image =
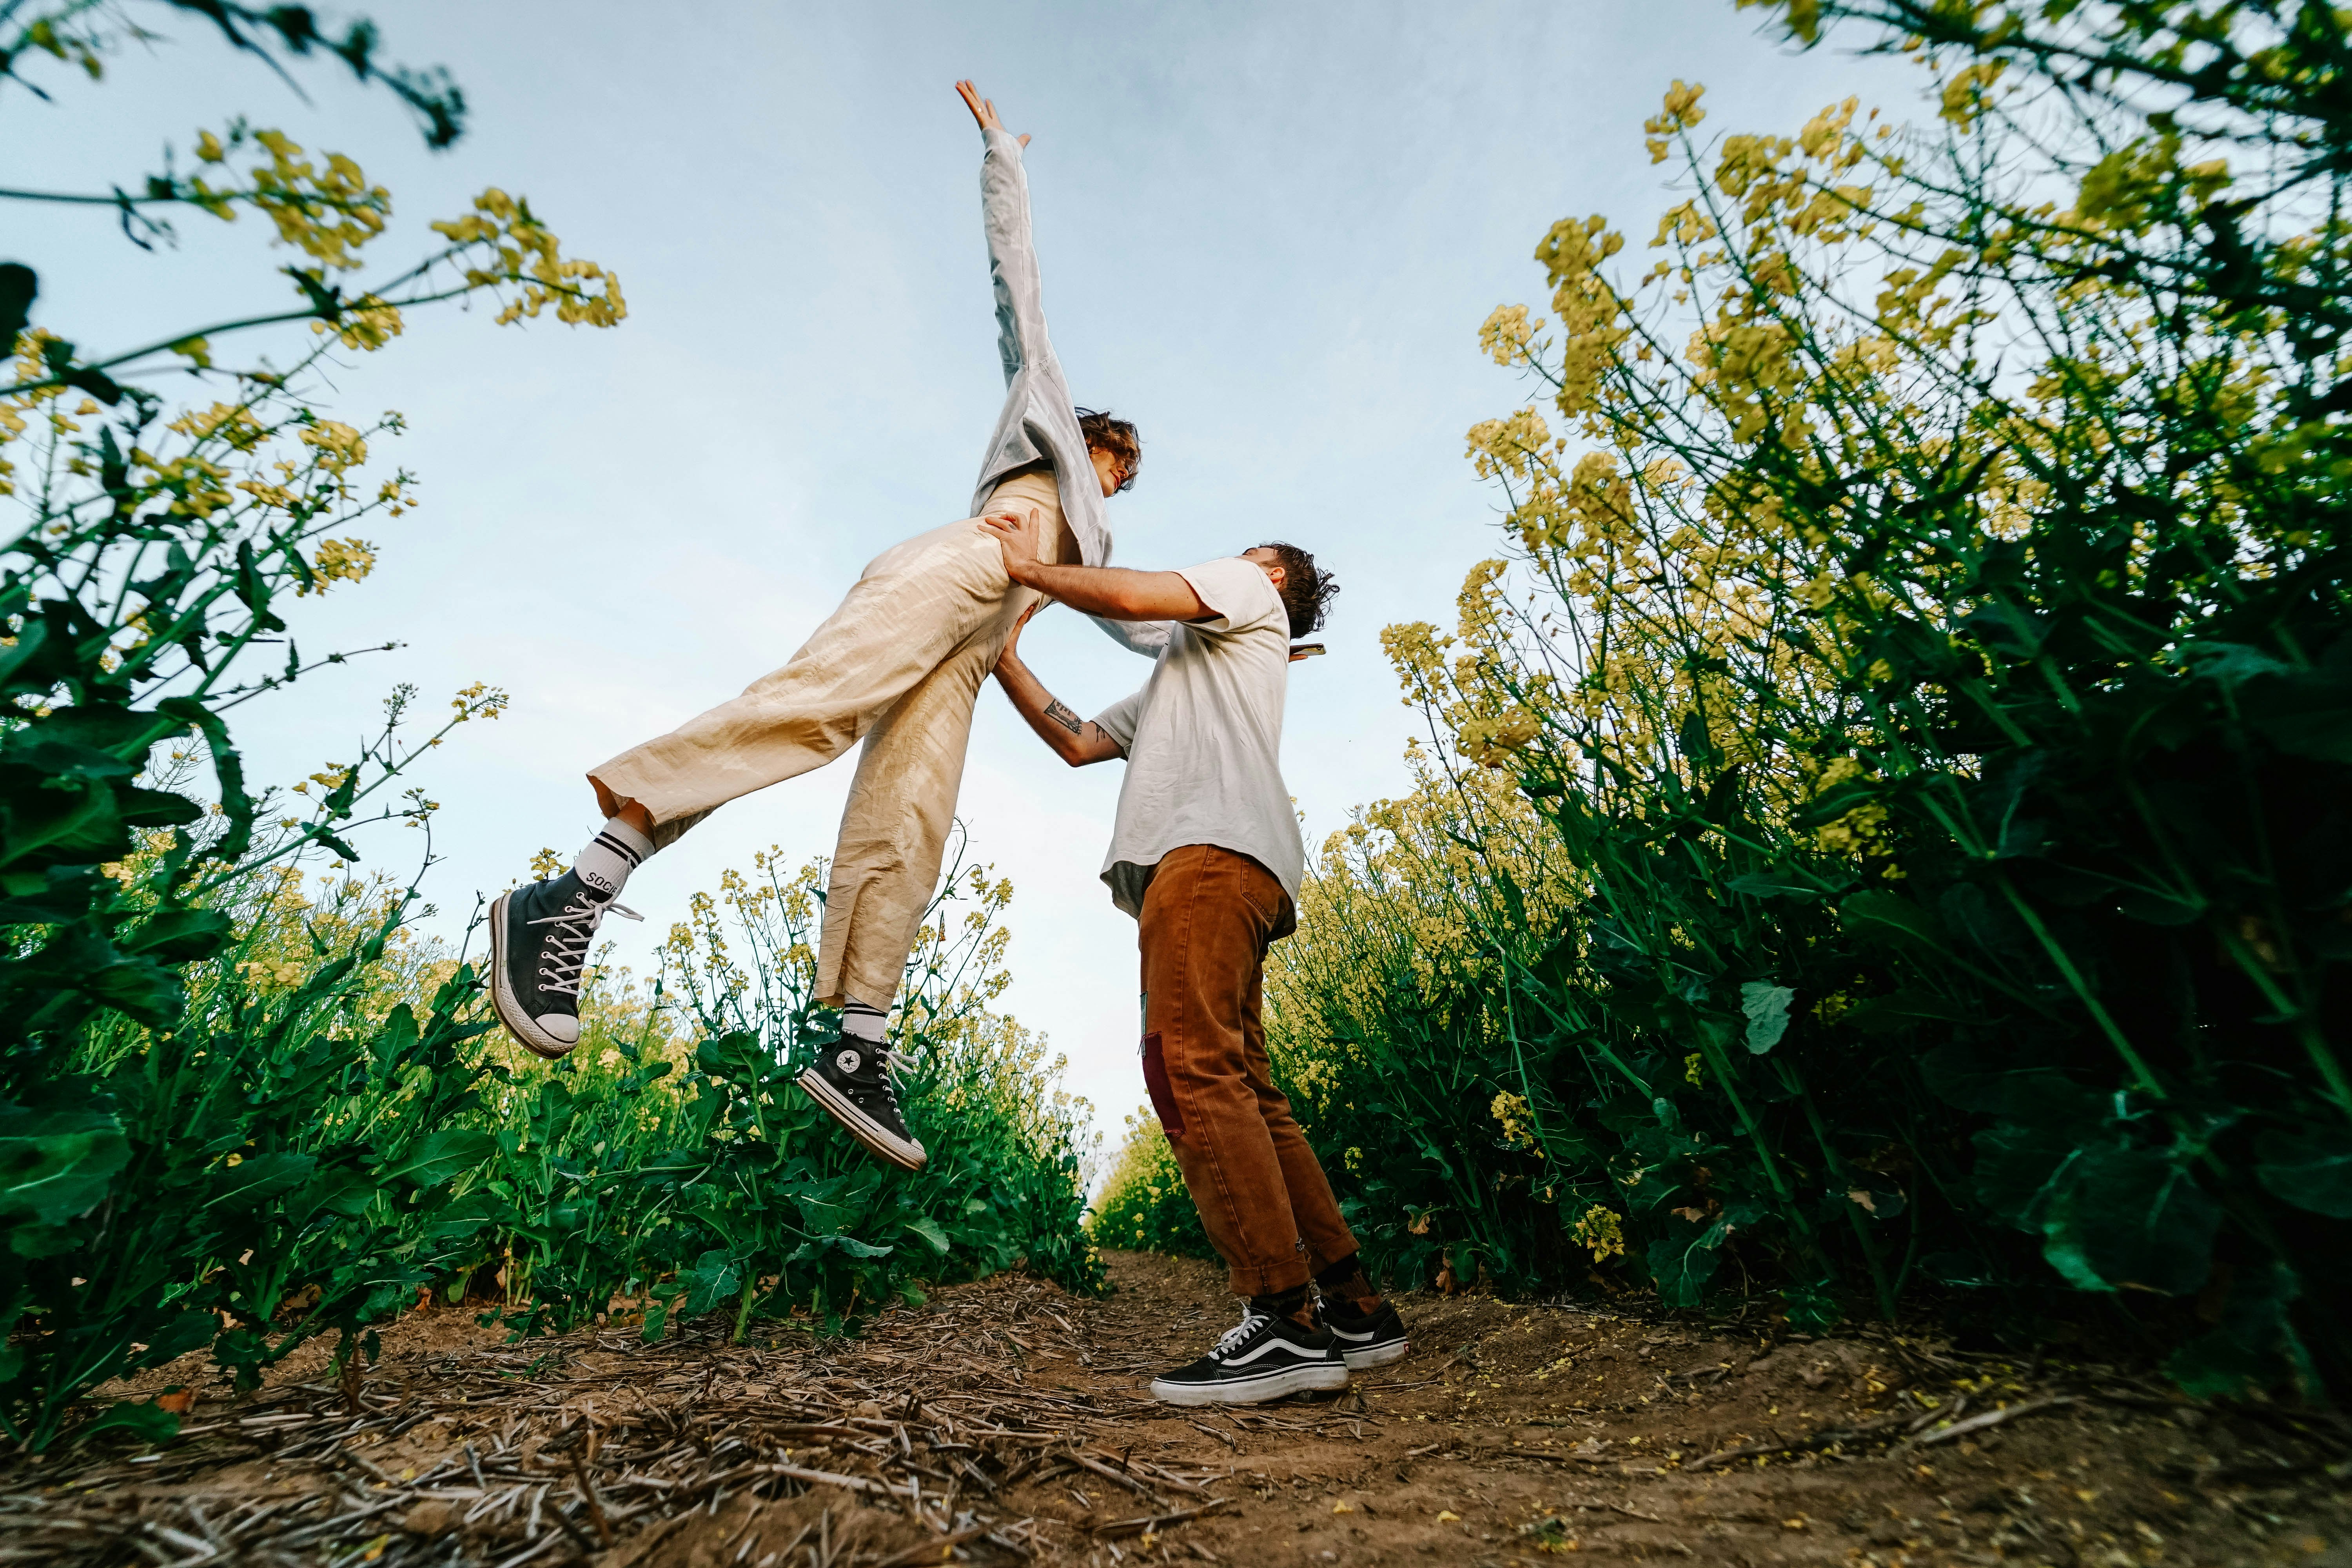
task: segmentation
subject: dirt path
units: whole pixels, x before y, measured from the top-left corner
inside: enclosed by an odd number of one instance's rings
[[[1149,1374],[1200,1352],[1234,1315],[1207,1266],[1143,1255],[1114,1256],[1115,1295],[1089,1303],[1023,1278],[945,1289],[925,1309],[892,1312],[865,1339],[818,1345],[788,1332],[729,1346],[713,1320],[656,1347],[617,1330],[508,1346],[454,1310],[397,1324],[352,1405],[326,1380],[197,1404],[181,1440],[154,1455],[119,1449],[0,1462],[0,1563],[595,1565],[599,1568],[856,1568],[933,1563],[1530,1565],[1569,1553],[1704,1563],[2352,1566],[2351,1431],[2270,1409],[2194,1406],[2111,1369],[2026,1367],[1883,1334],[1790,1342],[1474,1297],[1407,1299],[1415,1353],[1323,1403],[1180,1414],[1144,1398]]]

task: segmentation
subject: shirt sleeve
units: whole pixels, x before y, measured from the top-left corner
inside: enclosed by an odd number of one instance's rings
[[[1103,710],[1092,721],[1115,742],[1123,755],[1130,753],[1146,694],[1143,689]]]
[[[982,179],[984,225],[1000,335],[1000,353],[1008,386],[1026,365],[1053,363],[1042,310],[1040,275],[1032,238],[1029,198],[1018,139],[1000,130],[985,130]]]
[[[1052,462],[1065,513],[1087,564],[1100,565],[1108,560],[1108,524],[1083,434],[1043,315],[1041,273],[1033,241],[1030,201],[1019,140],[1003,130],[983,131],[982,210],[1007,397],[983,458],[972,505],[977,514],[992,482],[1040,458]]]
[[[1213,635],[1250,629],[1273,616],[1285,616],[1282,624],[1286,636],[1287,622],[1281,600],[1263,569],[1242,557],[1228,557],[1181,569],[1180,573],[1212,613],[1211,619],[1188,623],[1196,630]]]
[[[1171,624],[1167,622],[1129,622],[1097,616],[1090,616],[1094,623],[1114,640],[1130,651],[1155,659],[1168,645]]]

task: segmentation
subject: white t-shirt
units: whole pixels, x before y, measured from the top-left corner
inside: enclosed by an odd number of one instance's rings
[[[1145,688],[1098,714],[1094,721],[1120,746],[1128,760],[1111,843],[1101,875],[1118,908],[1138,918],[1151,868],[1171,849],[1202,843],[1249,855],[1274,874],[1296,904],[1305,860],[1303,843],[1278,763],[1289,651],[1287,611],[1264,570],[1244,558],[1211,561],[1180,572],[1213,615],[1209,620],[1174,624]]]

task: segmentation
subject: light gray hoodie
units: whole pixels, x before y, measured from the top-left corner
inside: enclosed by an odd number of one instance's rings
[[[1032,237],[1028,195],[1019,140],[1001,129],[983,129],[984,153],[981,174],[983,216],[1008,395],[982,462],[971,513],[980,515],[996,485],[1011,473],[1045,459],[1053,465],[1064,517],[1087,566],[1108,565],[1112,545],[1101,490],[1058,359],[1051,344],[1042,310],[1040,276]],[[1168,641],[1168,628],[1161,624],[1096,620],[1117,641],[1143,655],[1156,656]]]

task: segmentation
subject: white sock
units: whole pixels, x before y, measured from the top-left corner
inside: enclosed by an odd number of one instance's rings
[[[854,999],[845,997],[841,1010],[843,1035],[860,1039],[869,1044],[880,1044],[885,1039],[887,1013]]]
[[[583,883],[606,899],[617,898],[631,873],[655,848],[649,838],[618,818],[605,820],[598,834],[580,854],[572,868]]]

